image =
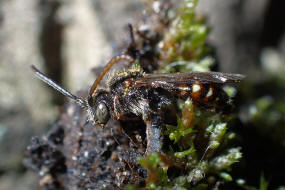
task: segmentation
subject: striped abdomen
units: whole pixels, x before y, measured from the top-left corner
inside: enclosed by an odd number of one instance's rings
[[[182,99],[186,99],[190,97],[193,101],[196,104],[202,107],[206,108],[210,108],[214,107],[218,109],[223,109],[221,110],[227,109],[232,106],[229,103],[229,98],[222,88],[222,86],[218,84],[210,84],[194,83],[186,85],[188,84],[179,85],[177,89],[178,91],[177,96]]]

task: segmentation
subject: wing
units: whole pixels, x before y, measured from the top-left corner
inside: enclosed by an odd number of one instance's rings
[[[172,93],[176,96],[182,99],[187,99],[189,96],[193,100],[195,104],[201,107],[210,108],[214,110],[231,110],[232,106],[229,102],[229,98],[223,90],[222,91],[221,85],[226,84],[231,84],[240,82],[246,76],[239,74],[234,74],[215,72],[195,72],[191,73],[183,73],[161,74],[147,74],[143,77],[135,80],[135,87],[141,87],[162,88]]]
[[[163,88],[179,86],[191,85],[196,83],[203,84],[230,84],[237,83],[244,79],[246,77],[243,75],[239,74],[235,74],[216,72],[193,72],[191,73],[181,73],[159,74],[146,74],[143,78],[139,78],[134,82],[138,86],[146,86],[159,87]]]

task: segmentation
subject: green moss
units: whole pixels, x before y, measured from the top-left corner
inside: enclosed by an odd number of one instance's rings
[[[225,169],[229,170],[232,164],[240,160],[242,156],[242,155],[239,148],[232,148],[228,150],[226,154],[215,157],[210,163],[210,167],[214,170],[216,171],[220,171]]]
[[[154,152],[145,157],[146,158],[141,158],[139,159],[139,163],[145,168],[147,169],[148,173],[147,183],[147,187],[150,189],[157,189],[157,185],[161,184],[165,184],[167,181],[167,175],[166,170],[162,169],[165,164],[163,163],[161,158],[159,154],[155,152]]]
[[[206,40],[209,32],[209,28],[204,24],[204,19],[195,14],[195,9],[197,4],[197,0],[184,0],[180,8],[177,12],[176,18],[173,21],[170,27],[169,32],[166,33],[163,42],[162,54],[162,58],[165,64],[165,71],[171,68],[166,66],[169,65],[167,64],[179,61],[187,61],[186,63],[190,61],[199,62],[211,62],[208,55],[210,48],[206,44]],[[191,69],[191,64],[179,65],[185,68]],[[204,58],[207,61],[203,61]]]
[[[225,180],[223,181],[229,182],[233,180],[230,174],[225,172],[222,172],[218,175],[223,179]]]
[[[230,171],[232,165],[240,160],[242,156],[240,149],[229,146],[229,142],[236,137],[235,133],[228,130],[228,121],[232,118],[229,116],[225,116],[215,113],[211,113],[201,110],[193,104],[192,99],[178,102],[179,111],[177,117],[177,126],[166,125],[165,138],[169,138],[170,142],[164,154],[152,153],[146,157],[140,158],[139,162],[148,172],[148,176],[146,180],[146,189],[179,189],[183,190],[190,189],[198,189],[196,190],[208,189],[213,184],[208,184],[207,178],[215,179],[211,181],[223,181],[224,183],[233,181]],[[197,0],[184,0],[174,19],[170,25],[169,29],[162,41],[163,45],[160,50],[161,56],[161,60],[164,64],[159,70],[159,72],[167,73],[176,72],[210,71],[210,67],[214,64],[215,59],[209,55],[210,49],[206,44],[207,37],[210,30],[204,23],[203,18],[195,14],[195,9],[197,4]],[[236,91],[233,87],[226,87],[225,90],[230,97],[235,95]],[[175,177],[171,176],[170,168],[173,168],[179,174]],[[128,188],[133,188],[133,186],[128,186]]]
[[[133,185],[128,184],[125,188],[125,190],[136,190],[137,188]]]
[[[174,143],[178,143],[182,136],[183,137],[187,136],[195,131],[193,131],[193,128],[185,128],[185,127],[181,118],[178,115],[178,125],[176,126],[167,125],[167,129],[166,134],[170,135],[169,136],[169,139],[174,141]]]

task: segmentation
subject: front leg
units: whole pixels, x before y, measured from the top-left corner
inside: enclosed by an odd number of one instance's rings
[[[157,115],[154,116],[150,117],[149,117],[146,119],[144,119],[146,124],[146,130],[147,146],[145,154],[147,155],[153,152],[157,152],[161,153],[162,151],[162,147],[163,137],[162,130],[164,126],[164,124],[162,121],[161,116]]]

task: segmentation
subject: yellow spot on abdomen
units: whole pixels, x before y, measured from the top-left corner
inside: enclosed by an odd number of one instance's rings
[[[192,88],[192,92],[195,93],[199,92],[201,89],[201,88],[200,84],[193,84]]]
[[[208,93],[207,91],[206,98],[207,98],[211,97],[213,94],[213,89],[214,88],[210,87]]]
[[[194,99],[198,100],[200,97],[201,88],[201,84],[197,83],[192,85],[192,90],[191,97]]]

